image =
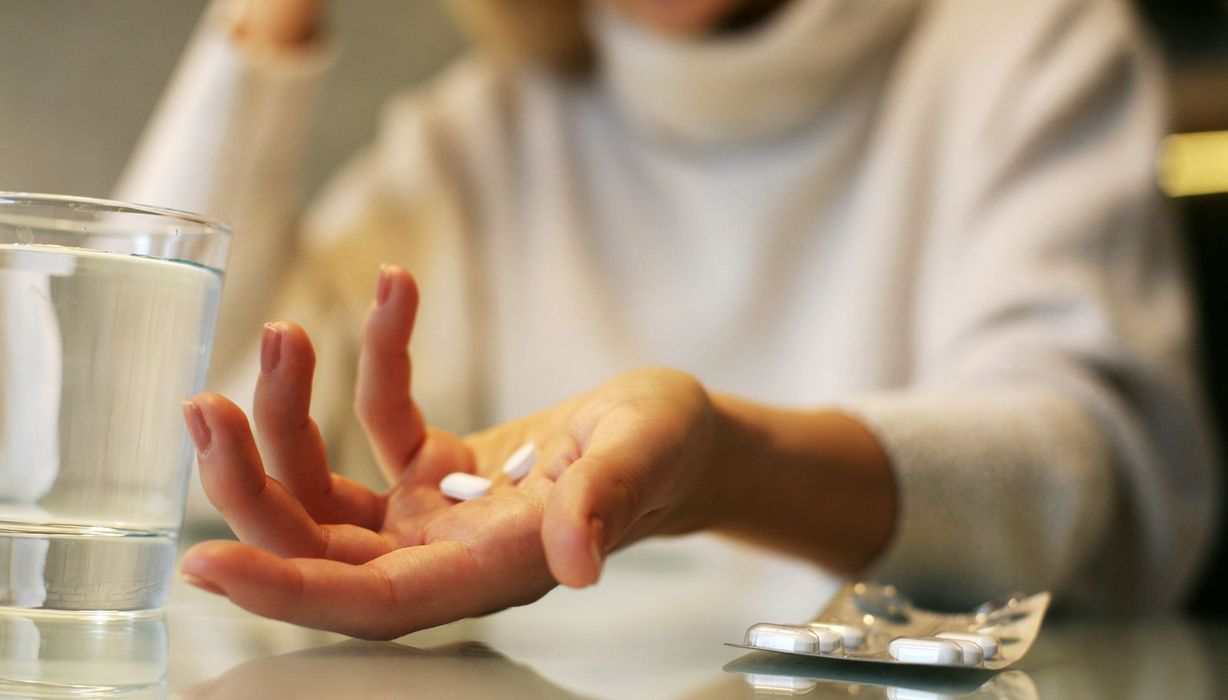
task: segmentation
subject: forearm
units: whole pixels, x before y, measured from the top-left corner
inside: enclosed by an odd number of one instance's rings
[[[809,558],[834,571],[851,574],[864,570],[885,547],[893,532],[897,507],[896,486],[888,457],[873,435],[856,419],[835,411],[807,411],[780,409],[724,395],[714,395],[713,457],[705,487],[699,490],[697,516],[706,520],[704,526]]]
[[[306,148],[307,118],[333,51],[316,45],[291,51],[234,39],[234,25],[224,3],[216,3],[207,14],[115,191],[117,198],[195,211],[223,220],[232,227],[230,259],[214,356],[216,366],[234,361],[260,325],[290,263],[299,211],[298,175]]]
[[[308,121],[324,73],[333,60],[334,50],[319,41],[283,47],[253,36],[243,38],[227,3],[216,2],[207,10],[116,188],[116,196],[197,211],[237,224],[236,219],[248,214],[281,208],[297,199],[297,177],[306,141]]]

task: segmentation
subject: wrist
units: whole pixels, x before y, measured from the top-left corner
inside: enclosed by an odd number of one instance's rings
[[[806,411],[775,408],[724,395],[713,395],[714,423],[711,454],[703,479],[709,491],[704,500],[707,527],[809,558],[831,569],[847,573],[861,572],[886,547],[894,528],[897,503],[896,485],[889,460],[874,436],[858,420],[834,410]]]
[[[752,509],[747,500],[748,472],[754,473],[756,465],[768,459],[769,442],[747,414],[745,404],[732,396],[712,393],[713,416],[709,452],[705,468],[706,495],[704,499],[705,529],[731,530],[746,517],[746,511]]]

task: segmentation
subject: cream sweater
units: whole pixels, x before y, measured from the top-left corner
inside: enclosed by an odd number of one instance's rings
[[[236,50],[212,22],[197,36],[117,193],[123,198],[202,211],[232,222],[235,235],[213,385],[240,397],[250,396],[259,323],[274,317],[298,320],[316,337],[321,362],[315,409],[339,465],[369,464],[366,442],[349,410],[358,333],[380,260],[404,264],[419,277],[424,301],[414,342],[415,390],[432,424],[463,431],[539,409],[631,367],[660,363],[690,371],[712,389],[789,407],[840,407],[870,426],[891,458],[901,495],[897,532],[871,573],[933,604],[970,605],[1008,589],[1054,589],[1069,600],[1153,608],[1173,605],[1194,575],[1211,531],[1217,493],[1190,350],[1188,304],[1176,237],[1161,213],[1151,165],[1164,120],[1158,64],[1124,2],[1113,0],[797,0],[752,34],[690,43],[656,37],[595,11],[602,70],[583,81],[504,71],[477,57],[463,60],[428,88],[390,101],[377,141],[345,168],[299,221],[295,183],[314,91],[329,61],[327,48],[298,55],[254,55]]]

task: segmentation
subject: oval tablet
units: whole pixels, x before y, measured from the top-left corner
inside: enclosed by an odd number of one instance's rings
[[[860,647],[864,643],[865,637],[865,631],[861,628],[849,625],[836,624],[832,623],[816,623],[818,622],[807,625],[812,629],[829,631],[840,635],[844,649],[855,649]]]
[[[837,632],[828,630],[812,629],[816,634],[818,639],[818,651],[822,653],[837,653],[843,651],[843,641],[841,635]]]
[[[538,459],[537,451],[532,443],[525,443],[512,454],[505,462],[502,468],[503,473],[509,477],[515,483],[526,476]]]
[[[899,637],[891,641],[888,648],[890,656],[897,661],[903,663],[930,665],[957,666],[963,665],[964,654],[957,641],[931,638]]]
[[[982,634],[966,632],[944,632],[933,635],[938,638],[969,642],[976,644],[982,649],[985,658],[994,658],[998,653],[1000,646],[1000,641],[996,636],[988,634]]]
[[[789,652],[812,653],[834,649],[839,642],[838,634],[826,633],[826,645],[830,649],[823,649],[821,633],[805,627],[760,623],[748,628],[744,644],[757,648]]]
[[[491,488],[491,480],[467,472],[453,472],[444,477],[439,484],[440,489],[443,494],[456,500],[467,501],[487,495]]]
[[[976,666],[981,664],[983,660],[983,651],[981,647],[973,642],[955,639],[951,640],[960,646],[962,656],[962,664],[966,666]]]

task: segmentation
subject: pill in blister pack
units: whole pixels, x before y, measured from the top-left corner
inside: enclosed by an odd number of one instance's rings
[[[831,653],[837,651],[842,645],[840,636],[836,633],[824,630],[815,630],[808,627],[762,623],[752,626],[747,633],[747,638],[755,647],[780,651],[810,653]]]
[[[983,634],[959,632],[941,632],[933,635],[938,638],[973,643],[981,650],[985,659],[991,659],[997,656],[1000,643],[996,636],[989,634]]]
[[[982,648],[971,642],[933,637],[896,637],[889,643],[888,652],[893,660],[903,663],[929,665],[954,666],[979,666],[983,660]]]
[[[865,632],[862,628],[851,625],[847,625],[820,623],[810,623],[806,626],[816,630],[823,630],[836,633],[841,636],[842,645],[845,649],[854,650],[860,648],[863,644],[865,640]]]
[[[952,614],[933,612],[916,607],[894,587],[867,582],[846,583],[814,621],[802,625],[759,623],[749,628],[742,644],[731,645],[745,648],[867,662],[974,668],[997,670],[1011,665],[1027,652],[1037,635],[1050,599],[1048,592],[1029,596],[1013,594],[980,606],[970,613]]]
[[[929,638],[898,637],[891,640],[888,649],[891,658],[902,663],[950,666],[963,664],[963,655],[957,641]]]

